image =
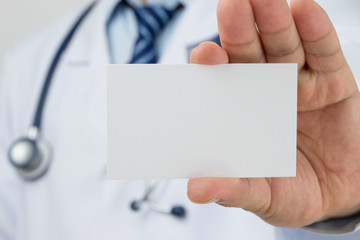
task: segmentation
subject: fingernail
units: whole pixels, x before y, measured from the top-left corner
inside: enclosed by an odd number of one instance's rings
[[[217,203],[217,202],[222,200],[219,199],[214,199],[207,201],[197,201],[193,199],[189,198],[191,202],[198,204],[204,204]]]
[[[220,199],[219,200],[214,203],[216,203],[222,205],[226,205],[230,202],[228,200]]]

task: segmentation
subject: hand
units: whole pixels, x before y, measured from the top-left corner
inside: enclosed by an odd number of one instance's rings
[[[292,0],[290,9],[285,0],[220,0],[218,7],[218,25],[222,48],[215,44],[206,42],[194,49],[191,56],[191,62],[198,64],[253,63],[298,63],[298,79],[297,178],[268,178],[246,179],[201,178],[188,180],[188,196],[193,202],[200,203],[216,202],[222,206],[237,207],[253,212],[267,222],[277,226],[290,227],[298,227],[329,218],[346,216],[360,212],[360,96],[355,80],[342,52],[336,32],[325,11],[312,0]]]

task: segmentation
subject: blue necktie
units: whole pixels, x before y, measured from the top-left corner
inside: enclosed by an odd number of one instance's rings
[[[176,10],[180,8],[179,7],[175,10],[171,11],[166,9],[158,5],[154,5],[156,6],[135,8],[134,12],[138,22],[139,35],[134,47],[134,51],[133,56],[130,62],[132,64],[136,64],[157,63],[158,57],[155,45],[156,38],[158,35],[166,26],[171,20],[175,14]]]

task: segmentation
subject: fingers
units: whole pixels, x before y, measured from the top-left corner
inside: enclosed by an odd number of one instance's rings
[[[256,29],[254,17],[251,5],[248,0],[220,0],[217,9],[219,33],[222,45],[228,54],[230,63],[250,63],[265,62],[265,58],[261,43]]]
[[[219,46],[215,43],[211,42],[204,42],[197,47],[193,49],[193,50],[190,57],[190,63],[210,65],[223,64],[229,63],[228,55],[227,55],[226,51]]]
[[[299,33],[301,37],[306,55],[306,59],[307,63],[312,70],[322,72],[334,72],[344,67],[346,63],[340,45],[336,32],[329,18],[324,10],[316,3],[312,0],[292,0],[291,5],[292,13],[296,23]]]
[[[304,71],[299,75],[298,94],[298,111],[311,111],[340,102],[358,92],[355,80],[343,54],[335,29],[325,11],[317,4],[312,0],[292,0],[291,5],[292,13],[302,40],[306,58],[306,61],[309,71]]]
[[[286,0],[250,0],[254,12],[255,20],[257,24],[264,49],[267,61],[273,63],[298,63],[300,69],[304,66],[305,60],[305,56],[300,37],[296,28],[296,26]]]
[[[230,207],[240,207],[246,210],[261,214],[263,214],[269,208],[271,200],[270,188],[269,185],[265,179],[252,179],[218,178],[199,178],[197,179],[190,179],[188,183],[188,195],[189,199],[196,203],[203,203],[216,202],[219,204]]]

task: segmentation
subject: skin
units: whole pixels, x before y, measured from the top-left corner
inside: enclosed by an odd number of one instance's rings
[[[194,203],[207,203],[214,202],[227,207],[238,207],[253,212],[267,222],[276,226],[289,227],[299,227],[321,220],[352,215],[360,212],[360,95],[354,77],[345,59],[335,30],[325,11],[312,0],[292,0],[290,9],[285,0],[220,0],[218,6],[218,25],[222,48],[213,43],[205,42],[194,49],[191,55],[191,62],[197,64],[258,63],[298,63],[298,79],[297,178],[257,178],[253,179],[209,178],[190,179],[188,183],[188,196]]]

